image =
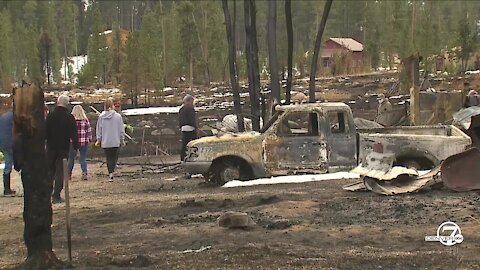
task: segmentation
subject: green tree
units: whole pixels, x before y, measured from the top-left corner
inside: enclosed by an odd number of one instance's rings
[[[23,10],[23,14],[15,20],[15,44],[17,44],[17,54],[19,63],[16,68],[17,76],[17,82],[22,80],[43,82],[44,74],[42,74],[42,66],[40,60],[38,45],[40,36],[38,29],[37,7],[38,3],[33,0],[24,1],[22,8]]]
[[[158,26],[159,22],[157,14],[153,11],[148,10],[143,18],[143,22],[139,32],[139,48],[142,62],[143,86],[146,89],[158,89],[163,88],[163,79],[162,62],[163,58],[162,53],[162,45],[161,32]]]
[[[123,76],[122,85],[122,89],[125,94],[130,97],[135,107],[139,104],[137,99],[141,86],[142,71],[141,66],[142,65],[140,51],[137,49],[140,47],[139,38],[140,40],[138,32],[134,32],[129,35],[125,48],[125,61],[122,61],[121,65],[121,69]]]
[[[13,34],[13,28],[11,22],[11,18],[9,12],[6,10],[0,10],[0,40],[3,40],[0,43],[0,78],[1,82],[0,85],[4,91],[11,91],[11,84],[14,80],[14,58],[13,58],[15,50],[14,51]]]
[[[475,50],[476,49],[476,45],[478,33],[477,32],[466,17],[459,19],[457,34],[458,34],[458,45],[461,47],[457,54],[461,60],[461,64],[462,72],[465,72],[467,68],[469,59]]]
[[[77,16],[77,8],[76,4],[72,1],[62,1],[58,2],[55,2],[58,11],[57,16],[58,40],[61,45],[61,51],[63,56],[64,62],[63,60],[64,65],[63,69],[65,70],[64,78],[62,79],[66,80],[67,76],[70,72],[70,66],[67,60],[69,56],[75,55],[78,51],[78,46],[77,41],[75,38],[77,34],[76,32],[77,28],[76,24],[77,22],[76,18]]]
[[[109,78],[111,54],[107,46],[106,41],[105,28],[102,21],[102,17],[99,9],[96,8],[93,15],[93,21],[92,30],[88,42],[88,61],[82,69],[79,79],[79,84],[98,83],[106,83]]]
[[[194,9],[194,4],[190,1],[182,1],[176,6],[177,24],[179,35],[179,55],[181,56],[179,65],[184,73],[189,69],[189,74],[190,88],[193,89],[194,71],[194,67],[199,48],[198,35],[194,20],[192,16],[192,13]]]
[[[40,55],[40,62],[44,75],[47,76],[47,82],[50,84],[53,80],[59,84],[61,80],[60,70],[61,68],[60,45],[57,33],[57,29],[55,9],[56,2],[47,1],[37,6],[38,20],[39,42],[38,46]]]

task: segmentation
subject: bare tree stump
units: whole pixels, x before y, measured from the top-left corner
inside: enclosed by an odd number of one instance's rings
[[[45,131],[44,108],[44,99],[43,90],[37,86],[24,84],[21,88],[14,89],[14,115],[13,142],[14,166],[16,171],[21,171],[21,177],[24,189],[24,211],[23,216],[25,225],[24,230],[24,239],[27,249],[27,258],[23,265],[19,269],[45,269],[57,266],[61,263],[52,251],[52,236],[51,232],[52,216],[51,195],[53,183],[47,180],[47,167],[45,149]]]

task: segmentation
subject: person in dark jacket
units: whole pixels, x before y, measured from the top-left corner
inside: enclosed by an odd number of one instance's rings
[[[470,90],[465,100],[465,102],[464,107],[466,108],[476,106],[480,106],[480,97],[477,92],[478,91],[472,90]]]
[[[72,114],[71,115],[68,108],[69,102],[69,96],[61,95],[58,99],[56,108],[51,112],[48,115],[46,119],[46,142],[47,148],[48,176],[50,181],[54,182],[54,186],[52,196],[52,203],[59,203],[63,201],[60,196],[60,194],[63,188],[63,164],[62,160],[68,158],[70,143],[72,141],[72,146],[75,151],[79,148],[77,129],[75,120]]]
[[[190,141],[197,139],[198,135],[198,128],[196,114],[194,106],[194,98],[190,95],[186,95],[183,100],[183,105],[179,111],[179,123],[180,129],[182,133],[182,143],[181,156],[181,160],[184,161],[186,155],[186,151],[187,145]]]
[[[3,172],[4,196],[11,196],[15,195],[15,191],[11,189],[11,173],[13,165],[12,137],[13,122],[14,118],[13,111],[9,110],[0,117],[0,151],[4,153],[5,160],[5,164]]]

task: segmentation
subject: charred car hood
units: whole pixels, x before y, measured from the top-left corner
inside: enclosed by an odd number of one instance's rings
[[[255,160],[261,160],[262,146],[263,135],[256,132],[248,132],[250,133],[231,134],[227,134],[220,136],[214,136],[204,137],[190,142],[188,145],[186,161],[211,161],[222,156],[237,156],[242,158],[249,162]]]
[[[260,133],[254,132],[248,132],[250,133],[230,134],[226,134],[219,136],[214,136],[204,137],[193,141],[188,144],[188,146],[197,146],[201,145],[203,146],[207,144],[230,143],[234,143],[238,142],[242,143],[246,143],[258,140],[262,137]]]

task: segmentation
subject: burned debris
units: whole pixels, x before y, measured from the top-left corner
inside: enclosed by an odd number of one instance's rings
[[[344,186],[343,189],[349,191],[371,191],[378,194],[387,195],[394,195],[408,193],[414,193],[434,188],[440,188],[444,187],[453,191],[463,191],[480,190],[480,183],[478,161],[480,158],[480,151],[476,148],[471,148],[463,152],[449,156],[439,165],[428,171],[418,171],[414,168],[398,167],[392,167],[392,162],[388,163],[388,157],[381,157],[381,154],[375,153],[370,154],[366,160],[370,160],[381,161],[379,163],[371,162],[365,162],[355,168],[352,172],[357,173],[361,176],[362,181]]]

